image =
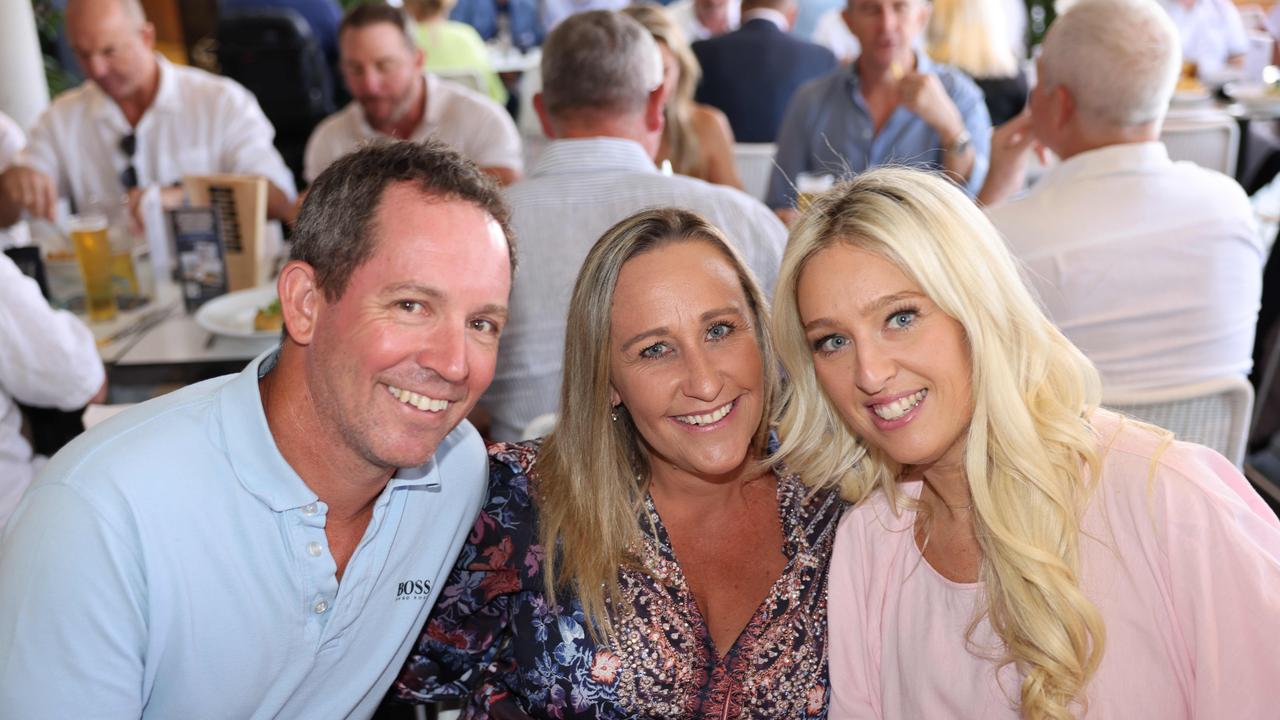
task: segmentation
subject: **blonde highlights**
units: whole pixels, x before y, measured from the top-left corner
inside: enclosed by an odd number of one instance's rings
[[[611,314],[614,294],[621,269],[630,259],[674,243],[703,242],[713,246],[733,267],[746,298],[764,371],[762,415],[750,450],[757,459],[765,453],[771,415],[778,386],[777,363],[770,341],[766,301],[749,269],[718,229],[695,213],[673,208],[647,210],[616,223],[597,241],[584,260],[571,297],[567,319],[560,407],[555,429],[546,439],[533,468],[540,540],[545,551],[544,572],[548,601],[553,607],[560,592],[570,591],[579,600],[594,638],[610,634],[609,605],[618,599],[619,568],[639,562],[631,553],[642,536],[641,517],[648,486],[649,467],[644,442],[624,408],[612,409],[610,401]]]
[[[1106,635],[1099,611],[1079,588],[1079,527],[1097,472],[1096,436],[1086,419],[1099,402],[1100,382],[1090,362],[1043,316],[997,232],[979,209],[949,182],[934,175],[908,169],[882,168],[864,173],[815,200],[792,231],[775,294],[774,339],[789,380],[780,409],[779,430],[783,440],[776,458],[807,479],[839,487],[846,498],[857,503],[879,488],[898,512],[908,505],[897,488],[902,469],[877,450],[863,446],[819,387],[796,301],[798,282],[808,261],[823,249],[843,243],[877,253],[896,265],[964,329],[971,356],[974,411],[967,433],[963,466],[973,501],[976,534],[983,554],[980,572],[986,599],[969,628],[969,635],[984,616],[1004,644],[1003,663],[1013,663],[1023,676],[1018,706],[1024,718],[1069,718],[1085,701],[1085,687],[1100,663]]]

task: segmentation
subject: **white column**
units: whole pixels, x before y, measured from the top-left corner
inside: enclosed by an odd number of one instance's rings
[[[50,102],[31,0],[0,0],[0,17],[5,18],[0,24],[0,77],[0,110],[10,116],[26,131]]]

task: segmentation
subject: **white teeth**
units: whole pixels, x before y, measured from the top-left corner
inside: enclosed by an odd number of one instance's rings
[[[915,407],[927,395],[927,390],[921,390],[913,394],[900,398],[894,402],[881,405],[875,405],[871,408],[879,418],[886,420],[895,420],[900,418]]]
[[[401,402],[427,412],[439,412],[448,408],[450,401],[432,398],[388,385],[388,389],[391,395]]]
[[[695,415],[675,416],[676,420],[683,423],[698,426],[711,424],[718,421],[727,415],[734,406],[734,402],[731,402],[707,414]]]

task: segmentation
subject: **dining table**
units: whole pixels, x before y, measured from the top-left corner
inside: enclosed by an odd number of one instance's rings
[[[187,312],[179,286],[175,282],[157,282],[151,301],[137,308],[120,311],[114,320],[89,325],[98,341],[98,348],[107,372],[110,403],[139,402],[188,384],[239,371],[251,360],[279,344],[279,335],[236,336],[212,331],[198,322],[195,314]]]

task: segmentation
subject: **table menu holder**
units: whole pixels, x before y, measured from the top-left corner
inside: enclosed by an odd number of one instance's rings
[[[168,211],[177,260],[178,279],[187,313],[194,312],[203,303],[228,291],[228,275],[224,249],[224,236],[220,215],[214,208],[202,207],[185,207]]]
[[[267,180],[260,176],[230,175],[210,175],[206,176],[186,176],[183,180],[184,190],[192,206],[212,208],[219,218],[229,290],[236,291],[255,287],[270,282],[274,259],[270,257],[264,239],[267,205]]]

